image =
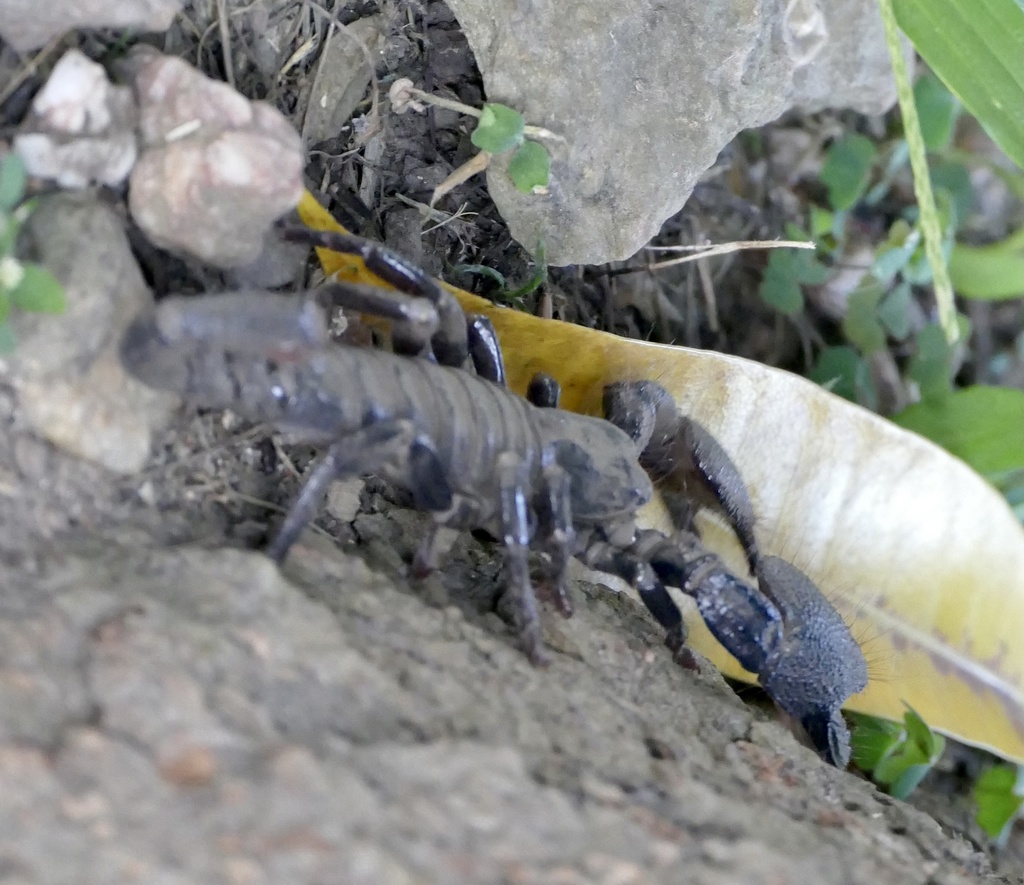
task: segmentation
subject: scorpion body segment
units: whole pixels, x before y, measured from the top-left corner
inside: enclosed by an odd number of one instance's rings
[[[121,346],[122,361],[136,377],[150,385],[174,390],[196,403],[231,407],[248,418],[299,431],[312,441],[339,439],[371,426],[394,422],[406,424],[413,439],[428,441],[435,454],[433,463],[453,495],[472,503],[473,515],[462,525],[496,529],[496,466],[501,453],[515,453],[528,479],[530,498],[543,489],[545,468],[557,466],[567,471],[573,519],[586,524],[604,523],[617,516],[631,517],[652,495],[651,481],[638,463],[628,437],[606,421],[559,410],[537,408],[508,390],[464,371],[379,351],[329,346],[305,332],[313,305],[263,293],[233,293],[205,298],[165,298],[154,317],[135,319]],[[244,346],[229,350],[209,347],[206,338],[191,333],[198,311],[214,315],[270,315],[274,341],[257,341],[265,332],[250,332]],[[290,313],[296,330],[289,340],[279,335],[283,316]],[[388,471],[387,478],[409,485],[414,478]],[[167,328],[187,330],[183,334],[167,335]]]
[[[127,369],[150,386],[173,390],[199,404],[230,406],[248,418],[299,431],[312,442],[328,442],[327,451],[269,550],[280,561],[314,512],[332,479],[371,471],[411,490],[417,507],[434,512],[436,524],[459,528],[480,527],[503,539],[509,551],[509,570],[526,651],[537,662],[544,657],[526,556],[535,523],[548,530],[557,592],[561,597],[565,570],[577,526],[608,528],[631,519],[652,494],[651,481],[637,461],[631,439],[608,422],[555,409],[538,408],[500,386],[465,371],[381,352],[323,345],[307,333],[311,303],[257,292],[196,298],[165,298],[154,315],[133,320],[121,344],[121,358]],[[223,316],[267,315],[271,340],[265,340],[259,322],[245,323],[247,338],[226,348],[211,345],[200,316],[207,311],[216,325]],[[416,557],[419,572],[437,566],[431,532]],[[295,329],[287,330],[289,310]]]
[[[623,382],[606,390],[607,421],[557,409],[558,389],[552,379],[539,379],[525,400],[506,389],[500,347],[486,318],[455,315],[452,295],[412,265],[382,247],[354,237],[291,230],[286,237],[359,254],[376,273],[405,292],[397,297],[372,287],[328,284],[318,294],[319,299],[391,318],[399,351],[423,358],[334,345],[328,339],[324,314],[314,299],[255,292],[163,300],[154,312],[134,319],[120,343],[124,366],[147,385],[177,392],[197,404],[232,408],[248,418],[296,431],[325,450],[266,552],[279,563],[317,510],[333,479],[373,472],[410,490],[416,506],[434,517],[414,560],[414,571],[422,574],[438,566],[437,527],[482,528],[505,543],[508,587],[525,651],[536,664],[545,660],[528,552],[539,541],[554,594],[564,614],[571,611],[564,588],[569,557],[630,581],[678,651],[686,639],[682,616],[666,587],[675,587],[694,598],[701,616],[725,648],[760,679],[770,697],[802,724],[821,754],[836,765],[847,764],[850,738],[839,707],[865,683],[863,657],[837,612],[809,580],[789,564],[760,554],[754,535],[754,515],[740,474],[712,435],[680,414],[670,394],[652,382]],[[653,496],[648,470],[658,476],[678,470],[693,472],[730,519],[745,548],[758,588],[734,575],[687,530],[668,536],[634,527],[635,512]]]

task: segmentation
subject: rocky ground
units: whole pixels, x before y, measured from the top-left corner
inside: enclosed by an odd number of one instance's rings
[[[202,413],[121,383],[112,356],[122,325],[156,293],[231,283],[204,266],[151,247],[128,217],[117,188],[43,199],[28,232],[29,248],[64,282],[72,309],[65,317],[19,317],[19,348],[0,378],[0,883],[434,883],[844,883],[1022,882],[1012,858],[993,858],[950,790],[953,775],[937,776],[919,801],[937,816],[889,798],[860,776],[828,767],[749,694],[738,695],[709,665],[696,672],[676,667],[642,606],[575,571],[572,619],[545,612],[545,640],[554,653],[549,669],[533,669],[518,650],[503,605],[499,547],[489,541],[461,535],[441,574],[411,582],[407,566],[425,522],[375,479],[336,486],[322,519],[305,534],[280,572],[257,551],[313,453],[228,412]],[[269,94],[314,144],[306,179],[346,222],[404,248],[439,273],[466,259],[524,277],[530,268],[479,182],[456,192],[469,211],[420,240],[421,209],[398,200],[398,192],[421,200],[457,161],[466,144],[454,118],[388,117],[387,139],[362,143],[374,157],[374,174],[360,180],[346,151],[353,131],[316,139],[304,110],[311,90],[282,88]],[[442,5],[383,5],[382,68],[434,88],[457,82],[462,99],[480,98],[479,74],[455,20]],[[540,308],[598,324],[648,332],[660,322],[633,289],[617,313],[608,280],[558,270]],[[704,230],[714,214],[723,226],[750,224],[712,183],[669,229]],[[767,341],[766,326],[733,317],[734,295],[722,292],[720,337],[735,325],[738,352],[794,351],[795,342]],[[208,47],[179,23],[165,43],[213,68]],[[261,79],[240,75],[240,89],[261,92]],[[286,274],[300,277],[302,259],[292,255]],[[412,24],[395,26],[396,8]]]

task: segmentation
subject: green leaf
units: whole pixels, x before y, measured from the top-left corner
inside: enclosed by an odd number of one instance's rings
[[[14,250],[14,246],[19,232],[20,226],[13,215],[7,215],[0,210],[0,259],[13,254]]]
[[[16,340],[12,328],[8,322],[2,322],[0,325],[0,354],[5,354],[13,352],[16,347]]]
[[[766,304],[788,315],[793,315],[802,310],[804,301],[801,284],[820,285],[829,278],[832,270],[819,261],[815,250],[786,248],[771,250],[763,278],[759,287],[759,295]],[[809,235],[794,224],[786,224],[786,236],[792,240],[809,240]]]
[[[854,758],[858,765],[871,773],[876,782],[886,786],[889,794],[905,800],[919,784],[941,755],[945,746],[945,739],[932,731],[916,712],[908,707],[901,726],[861,716],[853,735]]]
[[[472,143],[481,150],[494,154],[509,150],[523,142],[525,122],[521,114],[504,104],[489,103],[483,106],[478,123],[471,136]]]
[[[870,188],[861,201],[869,206],[877,206],[889,192],[895,179],[908,164],[910,149],[905,138],[896,138],[884,147],[886,157],[879,181]]]
[[[12,151],[0,158],[0,210],[9,211],[16,207],[23,197],[27,182],[27,172],[23,160],[16,152]]]
[[[876,315],[888,335],[897,340],[903,340],[909,336],[911,329],[910,309],[912,302],[911,286],[908,282],[902,281],[889,291],[883,298],[877,309]]]
[[[827,234],[833,234],[836,218],[836,214],[829,210],[812,203],[810,207],[809,228],[809,232],[811,239],[817,241]]]
[[[895,423],[930,439],[969,464],[984,476],[991,477],[1024,467],[1024,391],[1008,388],[974,386],[952,392],[939,399],[925,400],[907,408],[892,418]]]
[[[917,107],[922,135],[926,148],[930,151],[939,151],[948,146],[952,136],[959,109],[957,100],[934,75],[926,74],[918,78],[914,86],[914,97]]]
[[[948,161],[938,160],[930,164],[931,181],[936,191],[944,191],[949,194],[954,214],[954,226],[959,227],[970,216],[976,196],[967,166],[962,162],[952,160]]]
[[[986,300],[999,300],[1024,295],[1024,231],[1020,231],[1013,236],[999,243],[978,247],[959,244],[954,245],[950,259],[950,273],[954,286],[959,294],[965,297]]]
[[[12,302],[18,307],[27,311],[50,313],[62,313],[66,308],[66,301],[63,287],[46,268],[34,263],[25,263],[24,274],[18,286],[11,290],[9,294]]]
[[[904,269],[921,242],[920,231],[903,219],[897,219],[891,227],[887,239],[877,250],[872,268],[872,274],[882,283],[888,285],[899,271]]]
[[[871,169],[876,153],[876,146],[870,139],[858,134],[848,134],[835,141],[829,148],[821,172],[821,179],[828,189],[830,205],[838,210],[851,208],[858,200],[866,188]]]
[[[454,273],[483,276],[489,278],[501,288],[505,288],[506,282],[504,275],[494,268],[485,265],[475,264],[458,264],[453,269]]]
[[[891,721],[855,713],[855,725],[851,738],[852,760],[862,770],[872,772],[891,753],[900,740],[902,729],[898,724]]]
[[[904,723],[908,738],[919,748],[925,758],[935,760],[943,752],[945,745],[945,738],[932,731],[925,721],[909,705],[904,717]]]
[[[816,363],[807,376],[825,388],[850,401],[874,409],[877,403],[877,396],[868,365],[854,348],[844,345],[823,349]]]
[[[991,839],[999,839],[1008,826],[1019,814],[1024,803],[1024,799],[1017,785],[1020,779],[1019,770],[1009,765],[996,765],[983,773],[974,785],[974,798],[977,805],[976,821]]]
[[[548,275],[548,267],[546,261],[546,243],[542,237],[538,239],[533,257],[534,265],[534,270],[530,277],[519,287],[504,293],[504,297],[511,301],[520,300],[535,291],[546,282]]]
[[[536,141],[525,141],[515,152],[508,165],[508,174],[516,188],[522,193],[533,193],[537,189],[546,189],[549,182],[550,172],[550,158],[546,149]]]
[[[899,25],[931,68],[981,123],[1004,151],[1019,166],[1024,167],[1024,66],[1024,5],[1017,0],[894,0],[894,10]]]
[[[917,337],[917,351],[910,363],[907,375],[920,386],[922,399],[941,399],[948,395],[952,389],[951,369],[953,352],[940,326],[932,324],[924,327]]]
[[[955,213],[950,195],[945,190],[936,190],[934,194],[936,213],[935,220],[938,226],[939,248],[939,259],[943,264],[943,268],[948,267],[948,259],[954,243],[955,227]],[[926,242],[922,240],[912,254],[901,272],[904,279],[913,285],[927,285],[933,282],[933,269]],[[921,229],[923,222],[920,214],[915,206],[906,210],[904,214],[912,220],[916,229]]]
[[[802,310],[804,302],[802,290],[798,282],[792,250],[777,249],[772,251],[759,287],[759,295],[766,304],[787,315],[793,315]]]
[[[906,765],[903,769],[891,782],[888,789],[889,794],[896,798],[904,801],[908,799],[934,765],[933,761]]]
[[[884,349],[886,344],[886,336],[878,317],[878,306],[886,290],[877,281],[869,277],[849,296],[847,302],[847,310],[842,323],[843,335],[865,355]]]

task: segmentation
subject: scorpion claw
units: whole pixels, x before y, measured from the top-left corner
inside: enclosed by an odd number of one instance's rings
[[[863,654],[840,615],[809,578],[789,562],[775,556],[764,556],[758,564],[758,579],[764,593],[776,602],[784,623],[783,640],[765,663],[765,671],[759,674],[763,687],[781,708],[799,721],[820,753],[841,768],[849,761],[851,736],[839,710],[849,696],[863,690],[867,683],[867,668]]]

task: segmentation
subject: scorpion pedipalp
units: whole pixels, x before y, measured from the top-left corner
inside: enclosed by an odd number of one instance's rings
[[[747,555],[749,567],[754,573],[759,552],[754,530],[755,516],[746,486],[737,468],[716,438],[699,423],[681,413],[673,397],[658,383],[644,380],[612,383],[604,389],[605,418],[629,434],[640,450],[640,462],[657,481],[673,478],[680,480],[688,496],[699,503],[722,511],[731,524]]]
[[[782,642],[766,659],[758,675],[765,690],[784,710],[798,720],[820,752],[837,766],[845,767],[850,755],[849,731],[839,711],[849,696],[864,689],[868,682],[867,666],[863,653],[836,609],[806,575],[786,560],[773,556],[761,556],[758,565],[757,578],[762,591],[773,600],[781,614],[784,626]]]
[[[666,539],[659,534],[642,533],[634,547],[652,567],[659,580],[694,597],[703,620],[716,638],[747,670],[757,675],[763,688],[784,711],[800,723],[819,752],[832,763],[844,768],[850,756],[850,735],[839,709],[848,697],[867,686],[867,671],[863,654],[838,612],[809,578],[787,560],[761,554],[754,533],[754,510],[738,469],[712,434],[693,420],[680,414],[672,396],[654,381],[620,382],[605,389],[604,403],[609,420],[626,431],[642,449],[639,460],[659,478],[681,473],[696,476],[712,505],[726,515],[744,549],[758,589],[737,578],[712,554],[702,561],[685,552],[697,538],[686,530]],[[679,642],[663,589],[647,587],[640,595],[668,630],[671,644]]]

